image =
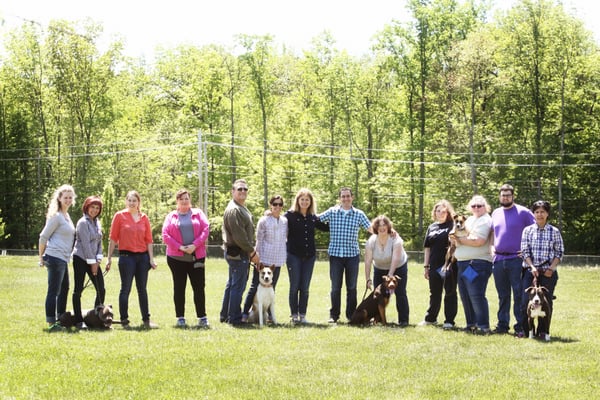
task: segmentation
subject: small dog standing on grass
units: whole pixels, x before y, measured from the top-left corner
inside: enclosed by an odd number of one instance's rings
[[[273,282],[274,266],[266,266],[262,264],[259,264],[259,285],[254,299],[252,308],[248,317],[248,322],[253,323],[258,322],[261,328],[268,321],[269,313],[273,324],[276,324],[275,309],[275,292],[273,286]]]
[[[368,325],[373,318],[374,324],[379,322],[383,325],[387,325],[385,310],[389,302],[390,296],[395,290],[400,277],[396,275],[390,277],[391,276],[387,276],[383,276],[383,282],[374,289],[367,298],[362,301],[353,314],[349,324],[352,325]]]

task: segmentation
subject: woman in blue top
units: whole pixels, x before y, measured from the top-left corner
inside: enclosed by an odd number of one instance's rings
[[[72,253],[75,236],[75,228],[67,211],[74,203],[76,195],[72,186],[68,185],[61,185],[54,193],[49,205],[46,217],[46,223],[40,235],[39,242],[39,266],[46,266],[48,273],[48,287],[45,304],[46,318],[50,331],[62,330],[61,326],[57,321],[58,317],[65,312],[69,287],[69,281],[67,265]]]

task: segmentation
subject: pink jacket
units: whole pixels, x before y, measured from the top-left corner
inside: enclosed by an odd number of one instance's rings
[[[167,246],[167,256],[182,256],[185,254],[178,249],[182,244],[182,236],[179,227],[179,213],[175,210],[168,214],[165,219],[162,230],[162,237],[163,241]],[[194,239],[193,243],[196,247],[195,254],[197,260],[206,256],[206,248],[205,244],[209,236],[209,223],[207,218],[201,209],[192,208],[192,220],[194,232]]]

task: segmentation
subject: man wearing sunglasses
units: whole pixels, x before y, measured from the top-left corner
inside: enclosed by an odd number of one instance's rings
[[[227,322],[233,325],[242,325],[242,316],[241,307],[242,297],[245,290],[248,277],[248,269],[250,261],[256,264],[260,262],[259,255],[254,247],[255,232],[250,211],[246,208],[245,204],[248,193],[248,186],[246,180],[238,179],[233,183],[231,192],[232,198],[226,208],[223,218],[223,227],[222,231],[226,261],[229,267],[229,274],[224,293],[220,317],[221,322]]]

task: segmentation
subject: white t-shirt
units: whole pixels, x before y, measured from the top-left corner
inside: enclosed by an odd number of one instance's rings
[[[391,266],[394,246],[398,244],[403,245],[403,240],[398,234],[393,238],[389,236],[384,248],[377,244],[377,239],[378,235],[374,234],[367,240],[366,246],[372,250],[373,266],[378,269],[383,270],[389,270]],[[395,267],[397,268],[403,265],[407,262],[408,258],[406,251],[403,249],[399,265]]]
[[[463,261],[475,259],[480,260],[492,261],[491,247],[492,237],[491,232],[492,220],[490,215],[486,213],[479,217],[471,216],[467,219],[465,225],[471,236],[484,239],[486,240],[485,244],[477,247],[458,244],[454,255],[458,261]]]

